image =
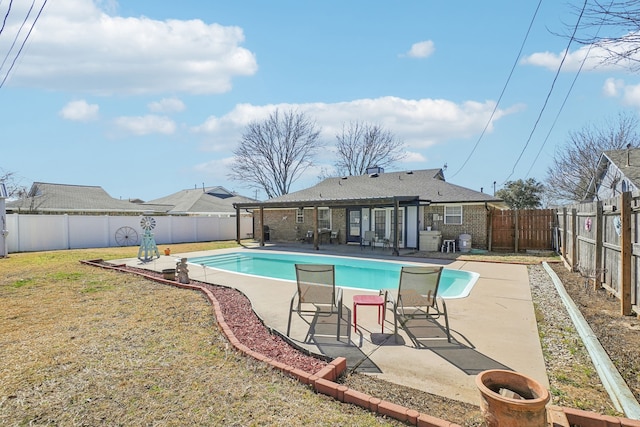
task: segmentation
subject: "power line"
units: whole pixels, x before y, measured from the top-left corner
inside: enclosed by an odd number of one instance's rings
[[[568,98],[571,93],[579,75],[585,64],[593,47],[593,44],[590,44],[577,72],[570,86],[551,126],[537,154],[525,176],[526,179],[531,172],[549,138],[558,120],[560,115],[563,110]],[[595,37],[597,37],[601,29],[604,22],[605,18],[603,17],[600,23],[596,32]],[[610,4],[605,13],[605,15],[609,11],[613,4],[614,0],[612,0]]]
[[[455,177],[466,165],[474,153],[489,126],[490,125],[508,85],[521,56],[532,27],[540,7],[542,0],[539,0],[538,4],[533,15],[517,56],[513,64],[507,79],[491,114],[484,128],[470,153],[461,166],[450,178]]]
[[[0,29],[0,35],[4,29],[6,25],[7,20],[12,6],[13,0],[10,0],[8,8],[3,21],[2,26]]]
[[[22,52],[24,47],[34,28],[48,0],[44,0],[44,1],[29,30],[21,45],[3,79],[0,83],[0,88],[2,88],[8,77],[10,73],[14,67],[19,57]],[[28,12],[15,37],[10,49],[5,58],[0,66],[0,69],[2,69],[6,61],[16,42],[19,35],[27,20],[30,15],[36,1],[34,0]]]
[[[513,174],[517,165],[521,159],[532,138],[535,131],[536,130],[543,113],[547,105],[556,83],[560,72],[568,54],[570,46],[573,41],[583,14],[587,4],[587,0],[585,0],[583,7],[574,28],[573,32],[566,48],[562,59],[559,65],[543,105],[525,144],[513,167],[511,172],[505,179],[503,184],[506,183]]]

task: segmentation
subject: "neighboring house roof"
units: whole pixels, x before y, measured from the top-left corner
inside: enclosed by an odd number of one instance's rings
[[[264,207],[311,203],[326,202],[332,204],[355,202],[359,204],[364,204],[371,202],[387,203],[395,198],[406,201],[419,200],[424,202],[453,204],[464,203],[487,203],[504,207],[502,200],[485,193],[448,183],[444,179],[443,169],[427,169],[423,170],[392,172],[382,172],[375,174],[329,178],[309,188],[267,200],[260,204]]]
[[[39,182],[34,182],[28,194],[14,201],[8,201],[6,205],[7,211],[44,212],[138,212],[143,213],[145,209],[139,205],[126,201],[113,198],[103,189],[97,186],[70,185]]]
[[[143,206],[148,206],[165,212],[169,214],[224,214],[235,213],[234,203],[240,203],[253,202],[254,200],[229,191],[219,185],[215,187],[200,188],[184,190],[144,203]]]
[[[601,193],[601,187],[606,185],[607,189],[615,187],[625,178],[636,188],[640,188],[640,148],[631,148],[627,149],[613,150],[604,151],[601,155],[596,168],[596,172],[589,185],[585,196],[585,200],[593,200],[597,195]]]

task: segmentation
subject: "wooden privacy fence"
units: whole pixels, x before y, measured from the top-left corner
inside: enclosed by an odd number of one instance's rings
[[[574,271],[578,271],[585,279],[585,286],[603,287],[620,300],[620,311],[623,316],[638,313],[638,297],[640,293],[640,281],[638,276],[640,272],[640,245],[637,243],[640,237],[640,195],[625,192],[620,197],[605,200],[571,205],[557,209],[559,227],[558,231],[562,256],[567,265]]]
[[[516,252],[528,250],[554,250],[554,230],[556,226],[556,211],[552,209],[530,209],[528,210],[492,210],[490,214],[489,241],[489,250],[500,251],[512,251]]]

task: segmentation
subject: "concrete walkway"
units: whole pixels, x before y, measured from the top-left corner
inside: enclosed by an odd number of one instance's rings
[[[489,369],[509,369],[528,375],[548,388],[549,386],[535,319],[526,266],[520,265],[441,260],[402,256],[391,256],[389,250],[385,253],[380,249],[372,251],[346,245],[325,245],[318,251],[309,251],[308,246],[278,246],[240,249],[244,251],[281,250],[344,256],[385,258],[408,263],[423,263],[479,273],[480,278],[467,298],[446,300],[453,342],[449,343],[441,329],[427,323],[412,323],[409,329],[414,338],[424,338],[417,343],[405,330],[399,329],[398,337],[393,335],[393,314],[387,309],[383,334],[377,320],[377,311],[375,307],[358,306],[358,333],[354,332],[352,321],[352,303],[354,295],[369,293],[362,290],[344,288],[342,331],[340,341],[335,338],[336,318],[316,318],[293,316],[291,338],[298,345],[332,357],[342,356],[347,358],[348,368],[376,376],[385,380],[479,406],[479,395],[474,381],[477,373]],[[286,334],[289,304],[295,289],[295,282],[254,277],[189,265],[190,279],[237,288],[249,298],[257,315],[269,326]],[[235,251],[239,249],[219,250],[166,256],[147,262],[136,259],[114,260],[110,262],[158,271],[175,266],[177,259]]]

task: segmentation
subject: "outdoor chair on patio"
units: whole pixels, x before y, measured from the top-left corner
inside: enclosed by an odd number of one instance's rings
[[[444,329],[449,343],[451,339],[446,305],[444,299],[437,294],[442,271],[442,267],[403,266],[400,273],[399,285],[397,290],[385,290],[380,292],[385,294],[385,301],[392,304],[394,316],[394,333],[397,338],[398,324],[406,330],[406,324],[409,320],[421,317],[436,321],[442,316],[445,324]]]
[[[361,241],[361,248],[365,246],[371,246],[372,250],[374,248],[375,238],[375,232],[371,230],[368,230],[364,232],[364,236]]]
[[[297,285],[297,289],[291,299],[287,331],[287,337],[290,334],[291,322],[293,312],[297,312],[301,317],[303,313],[330,316],[337,314],[337,326],[336,339],[340,339],[340,322],[342,318],[342,289],[335,286],[335,266],[327,264],[295,264]]]
[[[308,230],[305,237],[305,241],[308,243],[313,243],[314,235],[314,234],[313,230]]]

